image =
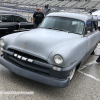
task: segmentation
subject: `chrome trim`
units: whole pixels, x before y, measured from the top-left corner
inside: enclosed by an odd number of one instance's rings
[[[18,55],[17,58],[19,58],[19,59],[23,56]]]
[[[32,59],[28,59],[27,61],[32,63],[34,61]]]
[[[26,61],[28,59],[26,57],[22,57],[21,60]]]

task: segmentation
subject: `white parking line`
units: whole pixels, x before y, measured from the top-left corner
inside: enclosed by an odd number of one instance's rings
[[[82,70],[89,66],[90,66],[95,63],[97,63],[95,60],[91,62],[90,62],[85,65],[84,65],[77,71],[84,75],[89,77],[95,80],[100,82],[100,79],[97,78],[93,76],[88,74],[81,71]]]
[[[93,79],[100,82],[100,79],[97,78],[93,76],[83,72],[79,70],[77,71],[80,72],[80,73]]]
[[[34,94],[34,92],[32,91],[28,92],[22,91],[7,91],[9,92],[4,91],[0,91],[1,96],[3,94],[9,95],[12,94],[10,95],[14,94],[18,95],[19,94],[26,94],[24,95],[29,94]]]

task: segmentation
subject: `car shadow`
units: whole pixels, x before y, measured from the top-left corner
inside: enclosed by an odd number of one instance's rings
[[[68,87],[62,88],[53,87],[48,85],[43,84],[29,79],[22,77],[18,75],[17,75],[9,70],[5,68],[2,68],[1,72],[3,72],[3,77],[6,79],[2,81],[5,81],[1,83],[7,84],[5,85],[7,86],[3,85],[2,84],[4,92],[5,90],[8,91],[21,91],[30,92],[30,91],[34,92],[34,96],[37,97],[37,96],[42,98],[40,99],[43,100],[43,98],[50,98],[47,100],[51,99],[49,100],[53,99],[52,100],[56,99],[54,100],[61,100],[65,98],[69,100],[72,100],[72,98],[77,98],[77,96],[81,98],[81,96],[84,95],[84,96],[88,94],[89,93],[91,93],[90,89],[93,85],[96,82],[91,79],[87,77],[83,77],[85,76],[83,75],[77,71],[76,72],[74,77],[70,83]],[[92,81],[93,83],[93,84],[92,84],[88,84]],[[84,94],[83,93],[83,91],[85,91]],[[95,87],[96,86],[92,87],[95,88]],[[4,83],[5,82],[7,83]],[[84,83],[86,84],[83,84]]]
[[[7,86],[3,88],[8,88],[7,90],[12,91],[16,90],[19,91],[28,91],[26,92],[31,91],[35,92],[34,93],[34,94],[38,92],[38,94],[42,94],[41,93],[44,95],[53,97],[52,96],[54,97],[52,98],[56,98],[59,94],[59,96],[63,96],[64,95],[66,90],[68,87],[64,88],[59,88],[51,86],[37,82],[23,77],[16,74],[7,69],[9,71],[8,74],[5,72],[4,77],[8,77],[6,79],[6,81],[8,81],[8,83],[6,83],[6,85]],[[13,84],[12,85],[9,89],[9,87],[7,87],[8,85],[7,84],[9,83]],[[18,87],[15,87],[16,86]]]

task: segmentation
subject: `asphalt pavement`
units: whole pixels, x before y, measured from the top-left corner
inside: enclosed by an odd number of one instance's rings
[[[74,77],[69,86],[65,88],[58,88],[50,86],[33,81],[17,75],[12,72],[0,64],[0,100],[100,100],[100,64],[95,61],[100,53],[100,44],[98,44],[97,48],[95,50],[95,54],[90,56],[82,67],[82,68],[77,71],[76,72]]]

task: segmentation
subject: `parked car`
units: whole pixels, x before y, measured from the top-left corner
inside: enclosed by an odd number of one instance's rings
[[[29,31],[16,33],[5,36],[0,39],[1,51],[3,53],[0,57],[0,63],[15,73],[19,75],[39,82],[53,86],[58,87],[64,87],[68,86],[68,85],[72,79],[76,70],[77,69],[82,65],[94,50],[96,46],[100,39],[100,32],[98,29],[98,22],[96,17],[91,15],[80,14],[74,13],[60,12],[54,13],[52,13],[48,14],[41,24],[37,29],[33,29]]]
[[[23,29],[29,29],[33,28],[33,23],[28,22],[25,17],[21,15],[14,12],[6,11],[1,11],[0,9],[0,32],[3,31],[3,32],[7,31],[7,32],[15,30],[21,29],[25,28]]]

